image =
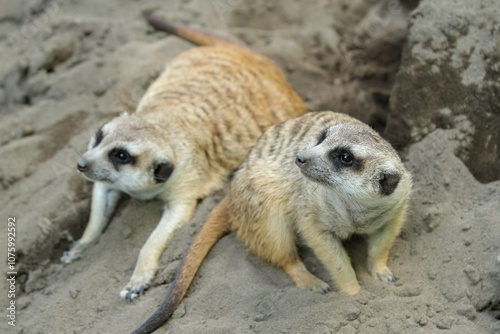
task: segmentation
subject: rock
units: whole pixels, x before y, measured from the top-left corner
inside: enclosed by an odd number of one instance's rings
[[[31,272],[30,273],[27,281],[25,285],[25,291],[28,293],[39,290],[42,290],[47,285],[46,276],[44,272],[40,269],[38,269]]]
[[[453,318],[446,316],[442,318],[436,323],[436,327],[440,329],[444,329],[448,330],[452,327],[454,320]]]
[[[131,227],[129,226],[124,226],[122,230],[120,232],[121,236],[125,239],[131,238],[130,237],[133,233],[133,231]]]
[[[470,265],[468,265],[464,270],[465,273],[470,282],[474,285],[476,285],[481,279],[481,277],[477,270],[472,266]]]
[[[451,303],[454,303],[465,297],[465,292],[463,288],[459,288],[454,284],[445,284],[441,286],[441,292],[446,299]]]
[[[395,292],[396,295],[400,297],[414,297],[419,295],[422,293],[422,289],[420,287],[416,286],[405,286]]]
[[[25,295],[23,295],[17,299],[17,304],[18,310],[23,310],[30,306],[31,305],[31,301],[29,296]]]
[[[77,42],[76,40],[76,36],[70,33],[65,34],[58,34],[49,39],[41,50],[33,55],[31,59],[31,69],[35,74],[38,70],[43,69],[49,72],[53,71],[57,65],[63,63],[71,57],[75,50]]]
[[[25,125],[22,131],[22,136],[25,137],[33,135],[35,132],[34,128],[30,125]]]
[[[353,327],[349,325],[346,326],[342,327],[341,327],[337,333],[342,334],[353,334],[357,333],[357,330]]]
[[[500,132],[497,127],[500,122],[500,100],[498,92],[500,88],[500,41],[498,37],[500,33],[500,7],[496,0],[487,0],[479,2],[472,2],[465,0],[445,0],[441,1],[423,0],[411,14],[408,39],[403,52],[402,61],[390,101],[391,112],[388,119],[385,135],[391,143],[398,147],[403,147],[422,138],[434,129],[456,127],[455,121],[459,117],[464,117],[471,123],[473,130],[469,135],[471,140],[458,151],[461,158],[479,181],[486,182],[500,179],[500,168],[498,168],[498,147],[500,147]],[[443,113],[439,111],[444,109],[449,113]]]
[[[337,54],[341,52],[339,48],[340,42],[340,37],[338,33],[333,29],[326,27],[319,32],[319,37],[320,41],[327,49],[329,51],[333,53],[337,53]]]
[[[174,281],[176,275],[179,267],[180,261],[176,260],[171,262],[167,265],[165,269],[158,273],[155,279],[155,283],[158,284],[169,284]]]
[[[72,299],[76,299],[78,297],[79,291],[78,289],[73,289],[69,291],[69,294]]]
[[[176,309],[172,315],[172,318],[175,319],[182,318],[186,313],[186,307],[184,302],[182,302]]]
[[[353,321],[357,319],[360,315],[360,311],[358,310],[348,310],[344,312],[344,318],[349,321]]]
[[[466,318],[471,321],[474,321],[476,318],[476,312],[474,308],[470,305],[457,309],[457,314],[462,316]]]
[[[436,212],[427,212],[423,218],[425,226],[427,227],[427,232],[431,232],[435,230],[440,224],[440,213]]]

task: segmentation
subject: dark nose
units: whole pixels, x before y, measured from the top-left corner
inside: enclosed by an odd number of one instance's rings
[[[86,162],[81,159],[79,160],[78,160],[77,164],[77,168],[79,172],[84,172],[88,170],[88,166]]]
[[[305,157],[299,153],[299,154],[296,155],[296,157],[295,162],[297,166],[301,168],[303,165],[307,163],[307,161]]]

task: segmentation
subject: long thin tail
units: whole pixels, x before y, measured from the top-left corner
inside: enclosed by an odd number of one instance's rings
[[[150,318],[132,333],[139,334],[152,333],[169,319],[181,301],[194,277],[199,267],[211,248],[216,242],[230,231],[229,227],[228,208],[228,199],[226,196],[211,213],[206,222],[194,240],[183,260],[180,269],[174,282],[171,287],[165,300]]]
[[[221,45],[237,47],[249,51],[251,50],[245,46],[211,34],[186,26],[179,24],[173,23],[163,18],[156,15],[144,15],[148,23],[157,30],[166,32],[177,36],[198,45],[207,46]]]

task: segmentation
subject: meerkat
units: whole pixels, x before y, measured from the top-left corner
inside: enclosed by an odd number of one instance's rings
[[[165,202],[164,212],[158,224],[142,248],[130,281],[120,293],[121,297],[130,301],[141,295],[148,288],[158,269],[160,258],[178,228],[192,218],[198,200],[223,187],[228,177],[241,163],[256,140],[265,129],[289,118],[305,113],[304,103],[287,82],[283,73],[273,61],[252,51],[244,46],[180,25],[170,23],[156,16],[150,16],[146,19],[154,27],[200,45],[183,53],[172,60],[159,77],[146,91],[134,113],[121,115],[101,127],[90,141],[87,152],[77,161],[77,169],[87,179],[94,182],[92,195],[90,219],[82,237],[61,258],[62,262],[69,263],[81,257],[82,251],[99,237],[112,214],[122,193],[144,200],[158,198]]]
[[[302,242],[309,246],[328,270],[339,292],[354,296],[360,289],[356,275],[342,241],[354,234],[366,235],[368,245],[368,266],[372,276],[384,282],[396,281],[387,265],[389,251],[404,222],[412,183],[411,176],[392,147],[367,125],[347,115],[327,111],[323,112],[311,112],[272,127],[266,131],[251,150],[248,156],[234,176],[226,196],[211,213],[187,253],[166,299],[152,317],[133,333],[150,333],[162,325],[170,316],[183,297],[201,263],[213,245],[224,235],[231,232],[251,251],[261,258],[282,269],[298,287],[325,293],[330,290],[330,286],[309,272],[299,257],[297,244]]]

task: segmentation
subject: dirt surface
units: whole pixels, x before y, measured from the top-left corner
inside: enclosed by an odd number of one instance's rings
[[[328,1],[200,0],[142,1],[4,0],[0,2],[0,199],[1,205],[0,256],[7,260],[7,224],[15,216],[16,235],[15,298],[9,298],[10,280],[0,280],[2,319],[0,333],[130,333],[159,306],[193,237],[224,193],[220,192],[200,202],[195,217],[178,232],[162,258],[160,271],[146,294],[130,305],[117,296],[131,276],[140,249],[160,218],[163,204],[157,201],[144,202],[129,198],[123,200],[102,237],[84,253],[82,259],[66,266],[59,261],[62,254],[81,235],[88,220],[92,185],[77,174],[75,164],[98,126],[125,110],[118,100],[123,96],[132,101],[140,99],[151,78],[158,74],[169,60],[194,45],[154,31],[145,24],[140,13],[153,11],[175,21],[199,27],[244,43],[277,62],[310,110],[332,110],[349,113],[374,127],[395,143],[415,180],[408,222],[391,251],[389,265],[399,281],[384,285],[367,275],[365,242],[357,237],[346,243],[363,290],[354,298],[333,292],[324,295],[297,289],[284,273],[245,251],[232,235],[223,238],[211,251],[172,320],[159,333],[437,333],[500,333],[500,193],[498,145],[499,19],[497,2],[484,0],[471,5],[462,0],[430,1]],[[333,283],[310,249],[300,251],[309,269],[327,282]],[[9,302],[16,301],[15,327],[9,325]],[[12,271],[3,260],[3,273]]]

